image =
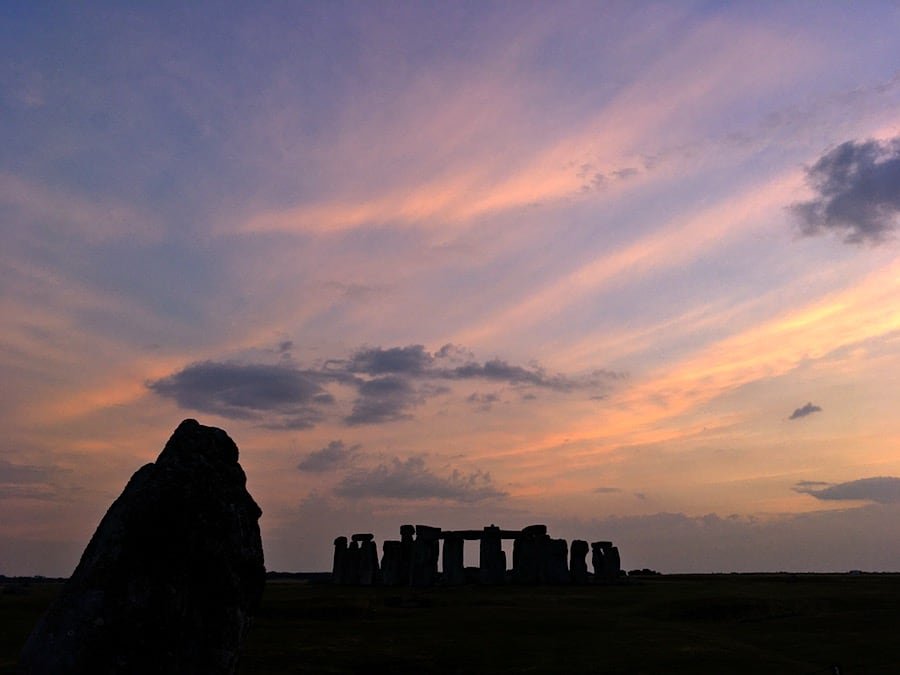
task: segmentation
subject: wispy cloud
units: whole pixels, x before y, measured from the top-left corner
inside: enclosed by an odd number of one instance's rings
[[[860,500],[886,504],[893,504],[900,503],[900,477],[880,476],[833,484],[823,483],[816,481],[803,481],[794,485],[794,491],[812,496],[819,500],[832,501],[841,501]]]
[[[403,460],[395,458],[388,464],[380,464],[374,468],[351,471],[336,487],[335,493],[344,497],[407,500],[444,500],[468,503],[502,498],[508,494],[495,486],[489,473],[478,471],[464,473],[454,469],[446,477],[440,476],[427,466],[423,457],[414,456]]]

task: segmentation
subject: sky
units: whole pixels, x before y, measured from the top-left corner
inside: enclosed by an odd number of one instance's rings
[[[264,511],[260,523],[269,570],[330,570],[333,538],[362,531],[397,539],[401,523],[463,529],[545,523],[556,538],[615,541],[626,569],[649,567],[663,572],[900,570],[900,241],[900,7],[895,3],[745,2],[97,3],[4,3],[0,23],[0,574],[69,575],[106,509],[139,467],[154,460],[182,418],[224,428],[238,444],[249,490]]]

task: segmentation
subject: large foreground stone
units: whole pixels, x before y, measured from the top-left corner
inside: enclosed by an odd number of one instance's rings
[[[137,471],[102,520],[60,596],[30,635],[22,653],[21,672],[32,674],[65,674],[234,673],[240,648],[263,589],[265,573],[258,520],[262,512],[245,488],[246,477],[238,461],[238,448],[224,431],[187,419],[179,425],[155,463],[148,464]]]

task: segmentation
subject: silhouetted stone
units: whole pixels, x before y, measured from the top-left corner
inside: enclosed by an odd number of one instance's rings
[[[375,585],[379,571],[377,552],[377,547],[374,541],[370,540],[363,540],[360,545],[358,576],[358,584],[365,586]]]
[[[547,548],[548,552],[545,579],[546,583],[557,585],[569,583],[569,574],[567,562],[568,547],[567,542],[563,539],[550,539]]]
[[[408,568],[404,575],[401,570],[401,542],[394,540],[383,542],[383,554],[381,564],[382,581],[385,586],[396,586],[408,583]]]
[[[406,524],[400,526],[401,542],[401,573],[403,577],[403,583],[407,584],[411,583],[413,557],[415,526]]]
[[[410,580],[412,586],[432,586],[436,580],[439,555],[441,529],[423,525],[415,525],[416,538],[413,547],[413,555]]]
[[[523,530],[522,535],[514,540],[513,551],[513,579],[517,584],[532,585],[538,583],[540,576],[539,549],[538,537],[530,536]]]
[[[465,583],[464,556],[464,539],[459,536],[451,536],[444,537],[443,554],[443,564],[444,582],[449,585],[460,585]]]
[[[246,490],[246,476],[238,463],[238,448],[224,431],[186,419],[175,431],[156,461],[139,469],[105,515],[60,596],[36,626],[22,652],[21,671],[30,674],[65,674],[234,673],[240,648],[263,589],[265,574],[258,520],[262,512]]]
[[[480,544],[480,584],[501,584],[505,581],[506,565],[506,558],[502,548],[500,528],[493,525],[484,528]]]
[[[360,542],[368,542],[374,540],[374,535],[370,533],[358,533],[351,535],[351,541]]]
[[[347,549],[342,577],[342,583],[346,585],[355,585],[359,584],[360,574],[359,575],[361,557],[359,543],[352,540]]]
[[[610,541],[599,541],[591,544],[592,552],[592,561],[594,569],[594,580],[600,582],[609,582],[614,581],[618,578],[621,565],[618,550]]]
[[[534,524],[526,527],[522,529],[522,534],[534,537],[546,535],[547,533],[547,526],[543,524]]]
[[[339,536],[334,541],[334,550],[332,576],[333,583],[339,584],[344,583],[347,551],[347,538],[343,536]]]
[[[587,567],[586,558],[589,548],[586,541],[576,539],[572,541],[570,552],[570,572],[571,582],[575,584],[586,584],[589,579]]]
[[[607,551],[606,559],[607,557],[607,569],[610,579],[614,580],[619,578],[621,570],[621,563],[619,551],[617,547],[613,546]]]

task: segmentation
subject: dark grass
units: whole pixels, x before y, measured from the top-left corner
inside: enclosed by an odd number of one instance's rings
[[[836,665],[843,675],[900,673],[900,575],[691,575],[630,579],[621,585],[585,587],[488,587],[438,588],[425,590],[335,587],[294,580],[269,581],[242,659],[240,673],[485,673],[519,672],[536,673],[833,673]],[[59,587],[35,584],[27,594],[0,596],[0,619],[3,627],[0,672],[12,672],[16,654],[31,624]]]

